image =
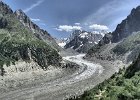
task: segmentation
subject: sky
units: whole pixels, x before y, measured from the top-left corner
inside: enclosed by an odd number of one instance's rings
[[[116,26],[124,19],[129,15],[132,9],[138,7],[136,6],[140,5],[140,0],[2,0],[11,7],[14,11],[18,9],[22,10],[29,16],[32,21],[38,25],[43,29],[48,31],[53,37],[58,38],[64,38],[69,36],[73,31],[79,29],[77,30],[96,31],[103,31],[101,30],[111,31],[115,30]]]

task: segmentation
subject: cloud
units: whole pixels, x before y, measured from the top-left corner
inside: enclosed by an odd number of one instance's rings
[[[41,21],[42,20],[38,19],[31,18],[31,20],[37,22]]]
[[[94,25],[90,25],[89,28],[89,29],[98,30],[108,30],[110,29],[106,26],[104,25],[92,24]]]
[[[25,13],[26,11],[26,13],[30,11],[41,4],[42,2],[43,4],[44,0],[41,0],[37,1],[37,2],[33,4],[29,7],[24,10]]]
[[[58,31],[63,31],[70,32],[74,30],[81,30],[83,28],[79,26],[75,26],[65,25],[61,25],[57,28],[54,28]]]
[[[80,23],[75,23],[75,25],[80,25]]]

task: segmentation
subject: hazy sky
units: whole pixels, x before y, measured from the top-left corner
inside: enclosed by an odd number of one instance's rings
[[[121,22],[121,20],[122,20],[127,17],[127,16],[131,11],[131,9],[136,7],[140,4],[140,0],[2,0],[6,3],[14,10],[21,9],[37,24],[42,28],[48,31],[52,36],[60,38],[61,37],[67,37],[73,30],[78,29],[86,30],[90,31],[99,30],[107,30],[112,31],[116,28],[117,24]]]

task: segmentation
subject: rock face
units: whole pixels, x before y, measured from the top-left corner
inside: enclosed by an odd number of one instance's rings
[[[132,10],[130,15],[124,20],[123,20],[121,24],[118,25],[116,29],[112,34],[112,42],[118,42],[124,38],[128,37],[130,35],[134,32],[140,31],[140,6],[136,7],[138,8]]]
[[[0,28],[5,28],[6,27],[8,23],[6,19],[4,18],[0,18]]]
[[[99,42],[99,44],[100,46],[111,43],[112,35],[112,33],[107,33],[109,34],[105,34],[105,35]]]
[[[7,14],[12,14],[13,12],[11,8],[7,5],[5,4],[1,1],[0,2],[0,10],[1,14],[4,14],[2,15]]]
[[[6,19],[1,16],[3,16],[7,14],[13,14],[13,12],[11,8],[7,5],[5,4],[1,1],[0,2],[0,13],[1,11],[0,15],[1,13],[0,18],[0,28],[5,28],[7,25],[7,20]]]
[[[83,53],[87,52],[90,48],[96,44],[101,40],[103,36],[98,32],[90,32],[78,30],[75,30],[71,35],[69,39],[69,41],[65,46],[66,49],[71,48],[77,51],[78,52]]]
[[[50,34],[46,31],[42,29],[41,30],[39,26],[38,26],[30,20],[30,18],[21,10],[16,10],[18,11],[14,11],[16,12],[14,13],[17,17],[23,24],[24,26],[29,28],[32,32],[38,39],[42,40],[47,43],[51,45],[58,50],[62,49],[57,45],[57,44],[54,38],[52,38]]]

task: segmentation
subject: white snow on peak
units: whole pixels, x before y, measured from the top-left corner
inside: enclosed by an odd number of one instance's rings
[[[84,38],[90,33],[85,32],[83,34],[82,32],[79,36],[82,38]]]
[[[101,34],[97,31],[93,31],[92,34]]]
[[[85,32],[81,34],[87,35],[90,33]]]
[[[97,44],[99,43],[95,42],[93,43]]]
[[[104,38],[105,33],[100,33]]]
[[[107,31],[92,31],[92,34],[100,34],[104,37],[105,34],[109,32]]]
[[[75,46],[70,47],[73,49],[74,47]]]
[[[87,36],[84,35],[80,35],[81,38],[85,38]]]
[[[58,43],[59,46],[63,48],[65,48],[63,47],[67,44],[64,42],[60,42],[62,43]]]
[[[82,47],[84,45],[82,44],[79,46]]]

